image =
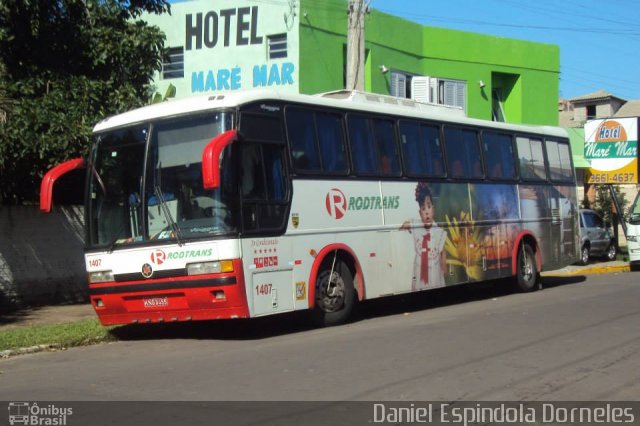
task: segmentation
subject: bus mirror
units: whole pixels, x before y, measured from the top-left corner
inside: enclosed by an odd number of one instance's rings
[[[203,185],[205,189],[214,189],[220,187],[220,159],[222,152],[226,146],[236,140],[237,136],[237,130],[230,130],[213,138],[206,146],[203,151],[202,166]]]
[[[50,169],[44,176],[41,182],[40,195],[40,210],[46,213],[50,213],[52,208],[53,190],[56,180],[67,173],[77,169],[84,168],[85,166],[85,161],[81,158],[69,160]]]

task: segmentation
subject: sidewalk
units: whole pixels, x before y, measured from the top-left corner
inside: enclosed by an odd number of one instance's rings
[[[20,327],[35,325],[54,324],[74,322],[89,319],[98,319],[91,304],[75,304],[73,305],[64,305],[33,308],[29,308],[16,312],[4,315],[0,313],[0,332]],[[628,262],[618,261],[600,262],[591,263],[585,266],[571,265],[561,269],[552,271],[547,271],[542,273],[542,277],[559,276],[570,276],[611,273],[627,272],[630,270]]]
[[[610,273],[629,272],[630,270],[629,262],[621,261],[610,261],[608,262],[600,262],[590,263],[584,266],[580,265],[572,265],[556,270],[543,272],[541,275],[544,277],[549,276],[571,276],[582,275],[601,274]]]
[[[62,305],[28,308],[6,314],[0,312],[0,332],[26,326],[51,324],[70,323],[88,319],[98,319],[91,304],[87,303],[85,304]]]

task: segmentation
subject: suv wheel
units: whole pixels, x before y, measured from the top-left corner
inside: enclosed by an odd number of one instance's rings
[[[590,255],[589,248],[587,245],[584,245],[581,250],[580,258],[580,262],[578,262],[582,265],[587,265],[589,260]]]
[[[617,251],[617,250],[616,246],[614,242],[611,242],[606,252],[606,256],[607,260],[612,261],[616,259]]]

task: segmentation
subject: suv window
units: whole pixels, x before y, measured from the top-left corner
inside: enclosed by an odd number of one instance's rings
[[[602,228],[604,227],[604,223],[602,219],[600,217],[593,213],[589,212],[585,212],[584,214],[585,226],[589,228]]]

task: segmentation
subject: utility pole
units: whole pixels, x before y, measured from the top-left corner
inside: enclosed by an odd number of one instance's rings
[[[346,79],[346,89],[364,91],[364,69],[365,59],[364,36],[364,16],[367,12],[367,8],[364,4],[364,0],[349,0],[348,11],[348,33],[346,63],[347,72]]]

